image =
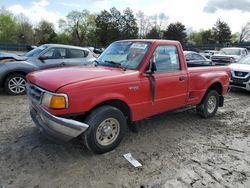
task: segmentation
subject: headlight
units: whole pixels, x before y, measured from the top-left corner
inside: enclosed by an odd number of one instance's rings
[[[41,104],[49,108],[54,109],[64,109],[68,107],[68,100],[67,95],[63,94],[59,94],[47,93],[45,92],[42,97]]]
[[[235,63],[236,62],[235,58],[231,57],[230,59],[230,63]]]

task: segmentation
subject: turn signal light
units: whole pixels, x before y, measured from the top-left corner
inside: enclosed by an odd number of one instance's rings
[[[50,103],[50,106],[49,107],[53,109],[61,109],[66,108],[66,101],[64,96],[52,96]]]

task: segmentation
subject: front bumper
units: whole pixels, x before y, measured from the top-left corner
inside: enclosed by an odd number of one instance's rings
[[[249,91],[250,91],[250,81],[246,82],[235,82],[234,80],[230,80],[230,87],[233,88],[238,88],[243,89]]]
[[[77,121],[60,117],[55,116],[45,110],[39,105],[32,101],[31,100],[30,109],[30,113],[32,118],[34,122],[41,132],[43,134],[47,137],[54,140],[58,139],[62,141],[68,141],[78,136],[84,132],[85,131],[86,131],[89,126],[87,124]]]
[[[244,71],[233,71],[235,70],[231,71],[230,87],[231,86],[233,88],[240,88],[245,90],[250,91],[250,72]],[[237,74],[241,73],[242,75],[240,76]]]

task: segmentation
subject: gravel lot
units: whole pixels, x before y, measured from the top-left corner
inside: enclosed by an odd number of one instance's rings
[[[210,119],[202,119],[196,115],[194,109],[162,114],[142,121],[140,125],[140,131],[137,135],[128,130],[124,139],[119,147],[113,151],[102,155],[97,155],[90,152],[79,143],[75,141],[64,144],[56,144],[46,140],[38,131],[32,122],[29,114],[27,96],[8,96],[0,90],[0,187],[37,187],[78,187],[125,188],[136,187],[140,188],[181,187],[250,187],[250,93],[242,91],[232,91],[226,97],[225,107],[219,109],[216,116]],[[142,164],[141,168],[135,168],[123,158],[123,154],[130,152]]]

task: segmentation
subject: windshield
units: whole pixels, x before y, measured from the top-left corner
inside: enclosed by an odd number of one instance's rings
[[[242,64],[246,64],[250,65],[250,55],[247,56],[241,59],[238,63]]]
[[[39,55],[42,51],[48,47],[47,45],[44,45],[40,46],[28,52],[23,56],[27,57],[33,57]]]
[[[241,50],[239,49],[225,48],[221,49],[219,52],[220,54],[229,55],[241,55]]]
[[[108,66],[118,66],[122,67],[126,69],[130,69],[134,70],[138,69],[139,66],[148,50],[150,46],[150,43],[144,42],[139,42],[124,41],[120,42],[115,42],[110,45],[100,56],[97,60],[97,61],[99,65]]]

